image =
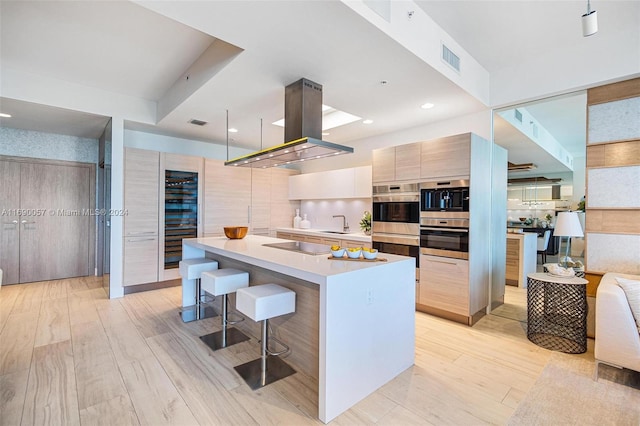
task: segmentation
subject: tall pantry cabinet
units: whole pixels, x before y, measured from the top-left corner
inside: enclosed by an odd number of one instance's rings
[[[124,218],[124,235],[123,284],[127,286],[158,281],[159,223],[159,195],[160,181],[159,176],[160,152],[131,148],[126,148],[124,158],[124,205],[127,213]]]

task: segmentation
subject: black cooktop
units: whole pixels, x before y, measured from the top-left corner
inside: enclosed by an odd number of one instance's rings
[[[267,244],[263,244],[263,246],[286,250],[308,254],[312,254],[313,255],[330,253],[330,246],[321,244],[307,242],[291,241],[290,242],[272,243]]]

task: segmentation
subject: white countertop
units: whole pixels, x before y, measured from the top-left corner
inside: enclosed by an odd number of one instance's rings
[[[362,232],[354,232],[343,234],[332,233],[327,231],[326,229],[312,229],[290,228],[277,228],[276,231],[299,234],[303,235],[316,236],[320,236],[330,238],[342,239],[362,242],[366,242],[370,243],[372,241],[371,236],[366,235]]]
[[[537,233],[527,232],[516,233],[512,233],[508,232],[506,235],[509,240],[509,238],[514,239],[522,239],[526,237],[531,238],[535,237],[536,239],[537,237]]]
[[[415,262],[414,258],[382,253],[378,256],[388,260],[385,262],[352,261],[344,260],[329,260],[330,254],[311,255],[270,247],[264,247],[263,244],[290,241],[282,239],[253,235],[247,235],[244,239],[232,240],[225,237],[216,237],[187,239],[183,239],[183,245],[215,254],[219,254],[226,257],[318,284],[325,284],[328,277],[343,274],[354,273],[361,270],[378,267],[400,262]]]

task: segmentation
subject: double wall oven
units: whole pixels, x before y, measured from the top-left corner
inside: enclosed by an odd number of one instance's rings
[[[414,257],[416,261],[416,277],[419,281],[420,254],[461,259],[468,259],[469,239],[469,180],[455,180],[373,186],[372,239],[373,247],[382,252]]]
[[[469,237],[469,180],[456,180],[452,181],[424,182],[420,184],[420,252],[423,254],[460,259],[468,259]]]
[[[420,250],[420,190],[418,182],[410,184],[398,184],[373,186],[372,236],[372,246],[381,252],[414,257],[416,261],[416,278],[418,278]]]

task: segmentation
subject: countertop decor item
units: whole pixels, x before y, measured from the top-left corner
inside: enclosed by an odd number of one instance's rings
[[[304,213],[303,218],[300,222],[300,228],[303,229],[308,229],[311,227],[311,223],[310,222],[307,218],[307,214],[305,214]]]
[[[298,209],[296,209],[296,214],[293,220],[293,228],[300,228],[300,224],[302,220],[299,213],[301,211]]]
[[[360,227],[366,235],[371,235],[371,213],[368,211],[364,211],[363,217],[360,221]]]
[[[230,239],[241,239],[245,237],[248,231],[248,227],[242,226],[233,226],[229,227],[224,227],[224,232],[226,237]]]

